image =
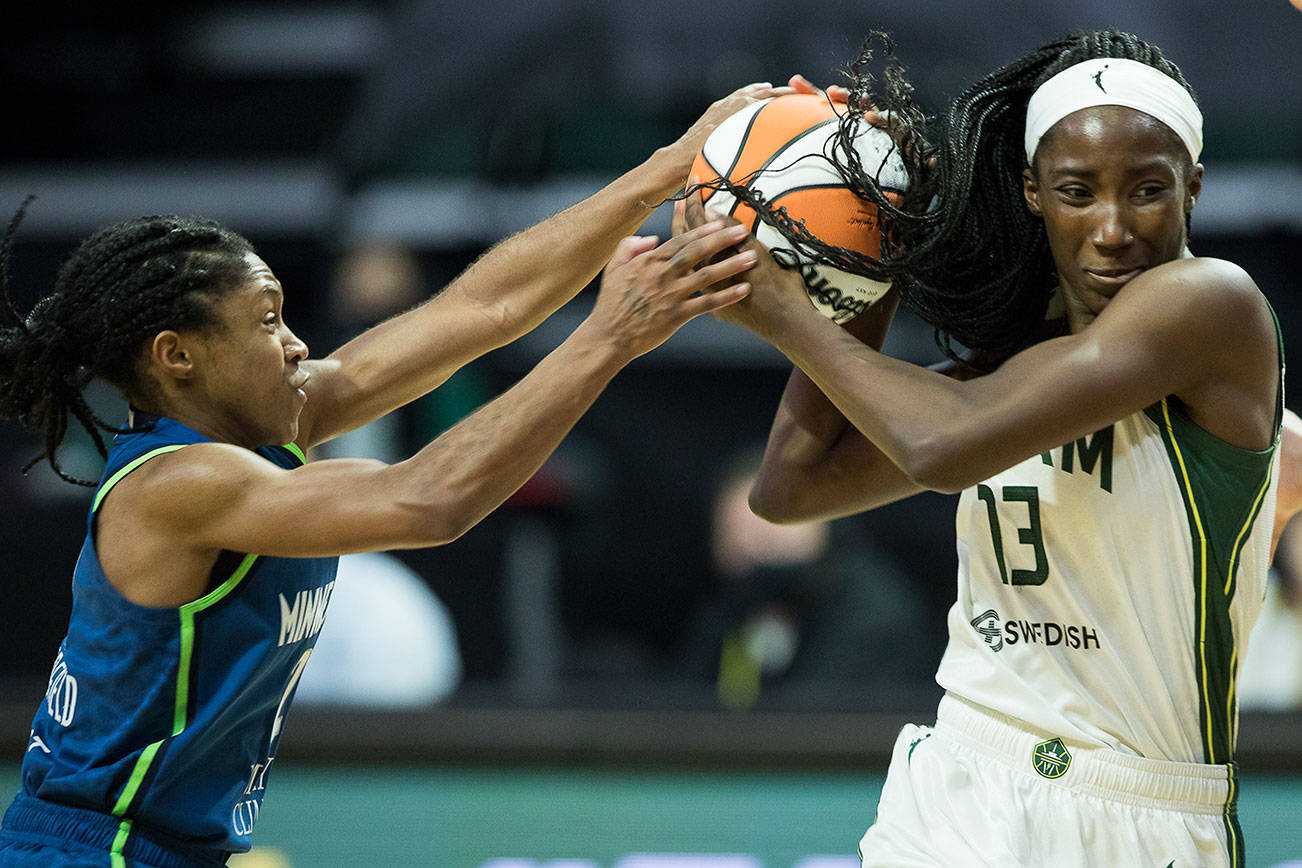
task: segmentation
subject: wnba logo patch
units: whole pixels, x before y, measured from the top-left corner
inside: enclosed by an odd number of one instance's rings
[[[1059,778],[1068,770],[1072,757],[1059,737],[1035,745],[1033,750],[1032,761],[1035,771],[1043,777],[1051,779]]]

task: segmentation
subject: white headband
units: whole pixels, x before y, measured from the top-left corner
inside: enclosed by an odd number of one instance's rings
[[[1028,104],[1025,136],[1026,160],[1031,161],[1042,137],[1055,123],[1073,112],[1094,106],[1115,105],[1131,108],[1148,114],[1172,129],[1185,145],[1196,164],[1202,148],[1202,115],[1189,93],[1175,80],[1158,70],[1141,62],[1119,58],[1098,58],[1076,64],[1051,77],[1034,92]]]

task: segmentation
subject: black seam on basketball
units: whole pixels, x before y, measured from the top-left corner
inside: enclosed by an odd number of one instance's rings
[[[833,189],[850,190],[844,183],[830,183],[828,184],[814,184],[798,186],[785,189],[771,198],[767,199],[768,204],[772,206],[784,198],[794,193],[811,190]]]
[[[712,171],[718,178],[728,177],[720,173],[702,149],[700,155],[702,160],[711,172]],[[702,197],[702,204],[707,203],[718,190],[715,188],[707,186],[703,186],[700,192],[705,193]]]
[[[830,183],[828,184],[811,184],[788,188],[766,200],[770,208],[776,208],[781,200],[794,193],[811,190],[832,189],[853,191],[846,183]],[[875,203],[856,194],[856,198],[870,205],[876,207]],[[884,191],[899,193],[903,192],[892,188],[882,187]]]
[[[771,166],[773,162],[796,142],[803,137],[822,127],[838,122],[839,118],[833,117],[806,128],[790,138],[785,143],[772,153],[768,159],[752,174],[757,174],[766,170]],[[803,159],[808,156],[816,156],[812,154],[806,154],[799,159]]]
[[[746,144],[758,117],[771,103],[771,101],[762,104],[751,116],[743,133],[739,141],[739,145],[735,150],[732,162],[726,174],[718,173],[721,178],[732,179],[732,173],[736,168],[742,154],[744,153]]]

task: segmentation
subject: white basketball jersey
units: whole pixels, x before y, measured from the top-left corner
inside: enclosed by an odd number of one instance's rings
[[[1096,433],[1027,460],[962,493],[957,513],[958,598],[948,617],[950,640],[936,679],[947,691],[1018,719],[1053,736],[1150,758],[1184,762],[1223,763],[1231,761],[1237,728],[1236,672],[1265,592],[1276,488],[1276,448],[1255,452],[1233,447],[1194,424],[1170,397]]]

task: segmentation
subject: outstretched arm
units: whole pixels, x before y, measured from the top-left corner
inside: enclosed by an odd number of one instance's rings
[[[693,267],[741,240],[746,230],[714,223],[655,248],[651,238],[628,238],[617,249],[590,315],[566,340],[511,389],[439,437],[410,459],[391,466],[374,461],[343,459],[314,462],[290,471],[280,469],[244,448],[218,443],[197,444],[150,460],[126,477],[105,501],[98,515],[101,564],[115,587],[134,603],[155,606],[176,606],[203,594],[214,559],[224,550],[293,558],[441,544],[456,538],[498,506],[539,468],[621,367],[660,344],[690,319],[741,300],[749,289],[745,283],[703,296],[700,291],[753,265],[755,254],[746,251],[695,271]]]
[[[694,157],[708,135],[721,121],[751,102],[792,90],[754,83],[715,103],[677,142],[658,150],[647,160],[589,198],[495,246],[430,301],[361,334],[324,359],[305,363],[312,375],[307,388],[309,398],[300,421],[299,445],[307,448],[378,418],[434,389],[465,364],[529,332],[589,283],[611,256],[617,243],[643,223],[657,206],[683,185]]]

